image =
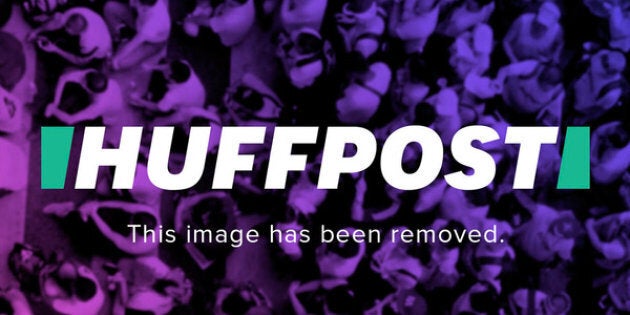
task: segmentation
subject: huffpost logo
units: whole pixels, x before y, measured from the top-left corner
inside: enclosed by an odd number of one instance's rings
[[[429,186],[441,173],[445,148],[436,132],[424,126],[407,126],[393,132],[383,145],[380,158],[381,172],[387,183],[400,190],[416,190]],[[119,148],[103,148],[105,127],[85,127],[74,189],[95,189],[99,166],[115,166],[113,189],[132,189],[143,131],[143,127],[123,127]],[[192,188],[203,176],[212,131],[210,127],[191,127],[187,152],[183,168],[178,174],[171,173],[168,168],[174,127],[154,127],[147,168],[149,178],[156,187],[166,190],[182,190]],[[360,172],[368,168],[377,159],[377,140],[369,130],[358,127],[328,127],[326,133],[318,184],[319,189],[337,189],[340,175]],[[450,149],[453,157],[457,162],[474,170],[471,174],[456,172],[445,175],[444,179],[452,187],[464,190],[481,189],[491,184],[496,174],[496,165],[492,155],[472,143],[482,144],[502,140],[498,132],[488,126],[469,126],[461,129],[454,135]],[[235,172],[252,171],[255,155],[238,152],[242,144],[265,145],[267,127],[222,127],[211,189],[232,189]],[[307,156],[292,153],[293,144],[315,144],[318,138],[319,127],[275,127],[271,144],[265,189],[284,189],[289,171],[305,171]],[[559,127],[509,127],[502,142],[506,145],[520,145],[516,163],[513,189],[533,189],[542,145],[557,144]],[[65,189],[75,127],[41,127],[41,189]],[[557,189],[590,189],[590,127],[568,127],[565,134]],[[409,174],[401,167],[404,150],[410,143],[419,143],[423,148],[422,160],[417,170]],[[344,150],[349,143],[356,148],[354,155],[348,157]]]

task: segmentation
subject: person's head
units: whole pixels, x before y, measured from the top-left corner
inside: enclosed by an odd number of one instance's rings
[[[337,116],[340,121],[346,124],[364,124],[368,122],[373,118],[381,103],[381,96],[376,94],[375,90],[367,88],[368,84],[365,80],[367,73],[353,73],[348,76],[348,81],[342,91],[340,91],[340,95],[335,104],[337,111]]]
[[[427,126],[431,126],[435,121],[437,117],[436,111],[433,106],[426,102],[420,102],[415,108],[414,122],[413,123],[414,125]]]
[[[556,219],[550,224],[549,229],[549,233],[557,237],[565,239],[571,239],[576,237],[581,234],[581,226],[579,221],[572,215],[567,212]]]
[[[65,24],[65,29],[67,33],[71,35],[76,35],[74,36],[81,34],[87,27],[88,20],[82,15],[77,13],[70,15]]]
[[[563,292],[554,294],[546,298],[543,303],[545,309],[547,310],[548,314],[564,314],[568,312],[571,308],[572,301],[569,295]]]
[[[601,65],[606,74],[611,75],[615,75],[619,74],[625,70],[626,64],[626,59],[622,52],[616,51],[610,51],[603,54],[600,59]]]
[[[546,66],[541,72],[537,79],[540,87],[544,90],[549,90],[553,88],[562,83],[562,72],[561,68],[555,65],[550,66]]]
[[[551,1],[547,1],[542,4],[539,9],[536,15],[534,26],[541,30],[545,31],[557,24],[561,16],[561,12],[557,5]]]
[[[87,87],[91,92],[96,93],[101,93],[107,90],[109,81],[107,76],[101,72],[95,71],[87,73],[85,78]]]
[[[64,261],[66,262],[61,263],[56,272],[56,277],[61,280],[70,280],[77,279],[78,277],[78,272],[77,267],[75,264],[68,261]]]
[[[495,0],[467,0],[466,2],[466,6],[467,10],[473,12],[477,12],[483,8],[485,6],[494,1]]]
[[[477,25],[472,31],[473,39],[473,48],[478,54],[489,55],[492,53],[494,37],[494,33],[492,28],[487,24],[482,23]]]
[[[37,275],[45,265],[43,253],[39,250],[34,249],[27,245],[16,243],[9,256],[9,267],[18,280],[21,280],[22,276]]]
[[[192,75],[192,70],[190,66],[186,63],[180,60],[176,60],[170,63],[170,68],[169,79],[176,83],[183,83],[187,81]]]

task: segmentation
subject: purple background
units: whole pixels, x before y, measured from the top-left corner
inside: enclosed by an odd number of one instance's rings
[[[630,47],[630,7],[626,0],[542,1],[508,0],[480,1],[432,0],[260,0],[190,1],[162,0],[134,9],[119,1],[49,0],[49,5],[36,10],[32,1],[0,1],[0,139],[0,217],[0,313],[19,314],[126,314],[116,306],[154,314],[283,314],[299,313],[360,314],[381,305],[383,314],[623,314],[630,311],[630,218],[626,218],[630,202],[628,96],[626,57]],[[506,125],[591,126],[592,189],[562,192],[555,189],[562,145],[544,147],[534,191],[511,190],[518,148],[492,144],[484,146],[498,162],[496,181],[487,189],[466,193],[445,187],[442,180],[418,192],[400,192],[385,184],[377,168],[342,178],[339,190],[324,192],[313,188],[323,136],[317,145],[296,149],[309,155],[308,172],[291,174],[286,191],[262,191],[268,146],[249,147],[258,156],[254,173],[242,173],[234,190],[208,194],[216,151],[208,157],[207,174],[193,190],[163,193],[150,188],[140,175],[137,188],[129,192],[105,190],[112,176],[104,167],[96,191],[44,191],[40,189],[40,126],[68,125],[61,111],[82,111],[99,102],[99,85],[105,80],[121,89],[110,93],[93,113],[78,118],[66,187],[74,185],[83,125],[105,125],[115,131],[122,125],[178,125],[171,168],[179,170],[187,141],[186,129],[192,125],[336,126],[352,125],[370,128],[382,142],[395,128],[420,123],[435,129],[447,144],[460,127],[476,124],[493,126],[502,134]],[[137,252],[111,240],[113,234],[128,236],[128,231],[102,233],[94,219],[124,226],[128,222],[149,222],[173,229],[185,224],[209,228],[258,228],[264,236],[270,223],[288,229],[311,229],[316,242],[320,224],[332,228],[378,228],[385,234],[393,227],[424,228],[488,228],[497,223],[504,244],[334,245],[305,244],[299,248],[261,242],[236,249],[218,245],[199,248],[195,259],[182,241]],[[87,28],[66,21],[34,36],[29,35],[55,14],[78,7],[87,8],[97,15],[83,15]],[[81,74],[78,89],[65,91],[58,113],[51,109],[60,75],[82,69],[95,74],[90,82]],[[98,199],[87,223],[75,212],[62,219],[45,213],[66,200],[76,203],[66,210],[88,209],[79,205]],[[23,255],[8,256],[17,242],[40,249],[41,265],[26,273]],[[411,146],[405,156],[405,168],[413,170],[422,154],[420,148]],[[42,37],[83,60],[67,60],[41,42]],[[446,154],[443,173],[465,169]],[[164,59],[162,82],[150,69]],[[172,102],[160,102],[159,94],[177,90]],[[149,218],[127,214],[138,205]],[[53,297],[47,281],[56,282],[58,297]],[[196,198],[213,200],[195,208]],[[107,145],[116,146],[114,132]],[[125,51],[137,39],[141,45]],[[123,207],[106,203],[123,200]]]

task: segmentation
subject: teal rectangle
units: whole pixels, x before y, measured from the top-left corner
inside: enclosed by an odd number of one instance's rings
[[[561,165],[557,187],[559,189],[590,189],[590,127],[568,127],[565,139]]]
[[[64,189],[73,136],[74,132],[74,127],[41,127],[41,189],[51,190],[56,189]]]

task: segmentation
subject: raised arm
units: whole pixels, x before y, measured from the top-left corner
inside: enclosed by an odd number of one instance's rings
[[[93,58],[93,56],[97,49],[96,48],[91,52],[87,54],[83,55],[76,55],[63,50],[57,47],[55,48],[54,48],[52,52],[55,53],[71,63],[80,66],[84,66],[88,64]]]
[[[32,41],[43,32],[52,31],[57,30],[63,28],[67,20],[67,15],[60,13],[55,13],[50,19],[39,27],[35,29],[29,34],[27,40]]]

